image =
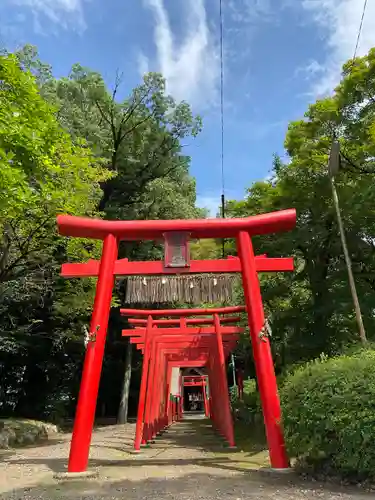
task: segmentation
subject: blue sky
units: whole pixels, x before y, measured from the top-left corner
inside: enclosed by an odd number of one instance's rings
[[[191,103],[193,110],[202,115],[204,127],[200,137],[187,142],[186,151],[192,156],[191,172],[197,179],[198,203],[215,211],[220,201],[221,188],[219,86],[220,82],[219,39],[219,0],[0,0],[0,44],[11,49],[30,42],[38,47],[41,59],[51,64],[56,76],[66,75],[73,63],[78,62],[102,73],[109,86],[113,83],[117,68],[125,74],[124,94],[139,83],[143,71],[160,70],[166,78],[169,92],[178,100],[184,99]],[[363,0],[223,0],[224,16],[225,174],[226,198],[241,199],[252,182],[265,178],[270,173],[273,152],[283,155],[283,143],[288,122],[302,116],[309,102],[330,92],[339,79],[341,64],[352,56],[363,6]],[[375,1],[369,1],[358,53],[362,55],[375,45]]]

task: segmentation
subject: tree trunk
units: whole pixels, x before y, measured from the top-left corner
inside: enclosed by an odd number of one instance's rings
[[[126,352],[125,363],[125,367],[123,383],[118,414],[117,423],[119,424],[123,424],[127,423],[128,413],[128,405],[130,385],[131,380],[132,368],[132,345],[129,340]]]

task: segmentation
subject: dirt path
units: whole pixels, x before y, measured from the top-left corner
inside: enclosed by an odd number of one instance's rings
[[[252,454],[241,452],[231,453],[218,443],[205,421],[187,421],[174,426],[150,448],[146,449],[139,455],[134,455],[131,448],[134,431],[134,425],[107,427],[95,431],[90,456],[90,468],[99,470],[99,479],[59,482],[53,479],[53,472],[65,471],[69,447],[70,436],[65,435],[59,440],[43,446],[0,453],[0,500],[84,500],[112,500],[123,499],[130,500],[167,499],[234,500],[247,499],[308,500],[312,499],[335,500],[361,500],[374,498],[374,494],[354,490],[342,489],[302,481],[290,475],[281,478],[260,472],[258,467],[267,461],[267,455],[262,451]]]

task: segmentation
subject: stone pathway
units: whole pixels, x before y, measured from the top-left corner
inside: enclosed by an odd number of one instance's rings
[[[270,475],[259,471],[260,466],[267,463],[267,454],[263,451],[251,454],[247,452],[230,452],[218,443],[206,421],[185,421],[174,426],[154,444],[138,455],[132,454],[132,441],[134,434],[134,425],[106,427],[95,431],[90,454],[90,468],[99,470],[98,479],[59,482],[53,479],[53,473],[65,471],[69,448],[70,435],[63,435],[43,446],[0,452],[0,500],[115,500],[119,499],[134,500],[171,500],[175,499],[184,500],[237,500],[244,499],[271,500],[311,500],[315,499],[332,500],[363,500],[373,498],[375,494],[303,481],[293,475],[283,477]]]

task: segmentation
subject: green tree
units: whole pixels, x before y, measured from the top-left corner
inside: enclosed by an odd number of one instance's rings
[[[99,183],[109,178],[109,174],[92,155],[91,151],[82,140],[73,143],[67,133],[63,131],[55,117],[54,108],[39,95],[34,79],[30,73],[21,70],[15,57],[8,55],[0,58],[0,166],[0,228],[2,239],[0,273],[0,282],[4,282],[18,276],[20,267],[29,256],[53,251],[55,218],[57,213],[64,213],[93,215],[101,192]],[[47,260],[44,254],[42,259]]]
[[[161,75],[153,73],[146,75],[142,83],[132,91],[127,98],[120,100],[122,76],[117,75],[113,91],[109,91],[101,75],[78,64],[74,65],[67,78],[53,79],[51,69],[39,61],[37,51],[29,45],[16,54],[23,67],[31,70],[37,79],[41,94],[56,107],[56,115],[59,122],[69,133],[74,141],[85,139],[96,157],[104,157],[104,165],[113,176],[101,183],[102,193],[98,208],[107,218],[128,219],[161,218],[166,219],[196,217],[204,214],[195,208],[195,182],[188,173],[190,159],[183,154],[181,141],[188,136],[194,137],[201,128],[201,118],[193,116],[187,103],[176,104],[172,98],[165,94],[165,83]],[[129,257],[136,260],[162,258],[162,248],[153,242],[121,244],[120,257]],[[125,357],[125,374],[123,378],[125,391],[129,391],[131,370],[131,353],[129,348]],[[127,396],[123,392],[120,403],[119,420],[125,421],[127,409]],[[77,298],[74,293],[72,300],[65,294],[60,302],[62,308]],[[108,397],[109,391],[102,390],[101,397]],[[113,317],[113,323],[119,328],[120,322]]]
[[[34,400],[34,414],[40,410],[38,392],[44,396],[43,388],[52,387],[52,380],[61,384],[56,366],[62,363],[69,365],[61,349],[69,336],[77,336],[82,315],[87,320],[88,301],[92,298],[92,281],[74,287],[58,278],[60,262],[67,259],[85,259],[96,254],[97,246],[77,240],[63,241],[56,237],[56,214],[60,212],[81,215],[95,215],[102,192],[99,185],[111,176],[83,140],[72,141],[68,133],[62,129],[55,115],[55,108],[41,97],[35,79],[29,71],[24,71],[15,55],[5,54],[0,56],[0,304],[0,337],[2,384],[1,412],[18,407],[23,410]],[[70,287],[73,292],[69,302],[61,302]],[[46,408],[50,401],[44,401],[41,405]],[[69,310],[68,316],[61,316]]]
[[[107,87],[101,75],[78,64],[74,64],[68,76],[58,79],[53,79],[51,68],[39,60],[37,51],[34,47],[27,45],[15,54],[24,67],[32,71],[37,79],[42,95],[56,106],[58,120],[73,138],[84,138],[94,153],[105,158],[107,168],[115,174],[109,181],[102,184],[103,194],[99,208],[105,212],[106,217],[127,219],[138,218],[183,218],[201,216],[204,212],[195,210],[195,181],[188,173],[190,158],[183,154],[181,141],[197,135],[202,127],[201,118],[192,114],[190,107],[186,102],[176,103],[172,97],[166,94],[164,77],[157,73],[146,74],[142,82],[124,99],[120,99],[124,82],[123,74],[117,73],[112,92]]]
[[[331,97],[310,105],[303,119],[290,123],[285,142],[290,161],[284,164],[277,156],[274,160],[274,178],[267,182],[256,182],[248,191],[247,199],[240,202],[229,202],[227,209],[229,216],[241,216],[294,207],[297,211],[297,226],[294,231],[255,239],[256,248],[273,256],[295,255],[296,273],[261,276],[266,309],[273,326],[273,347],[283,365],[315,357],[322,352],[333,353],[340,351],[345,344],[358,341],[358,335],[353,308],[327,173],[328,156],[333,138],[339,139],[343,153],[342,169],[337,179],[337,184],[345,227],[366,326],[371,338],[373,327],[373,312],[375,304],[373,297],[375,254],[373,240],[375,219],[372,215],[374,203],[374,190],[371,174],[374,168],[375,80],[375,52],[373,48],[368,55],[344,66],[342,80]]]

